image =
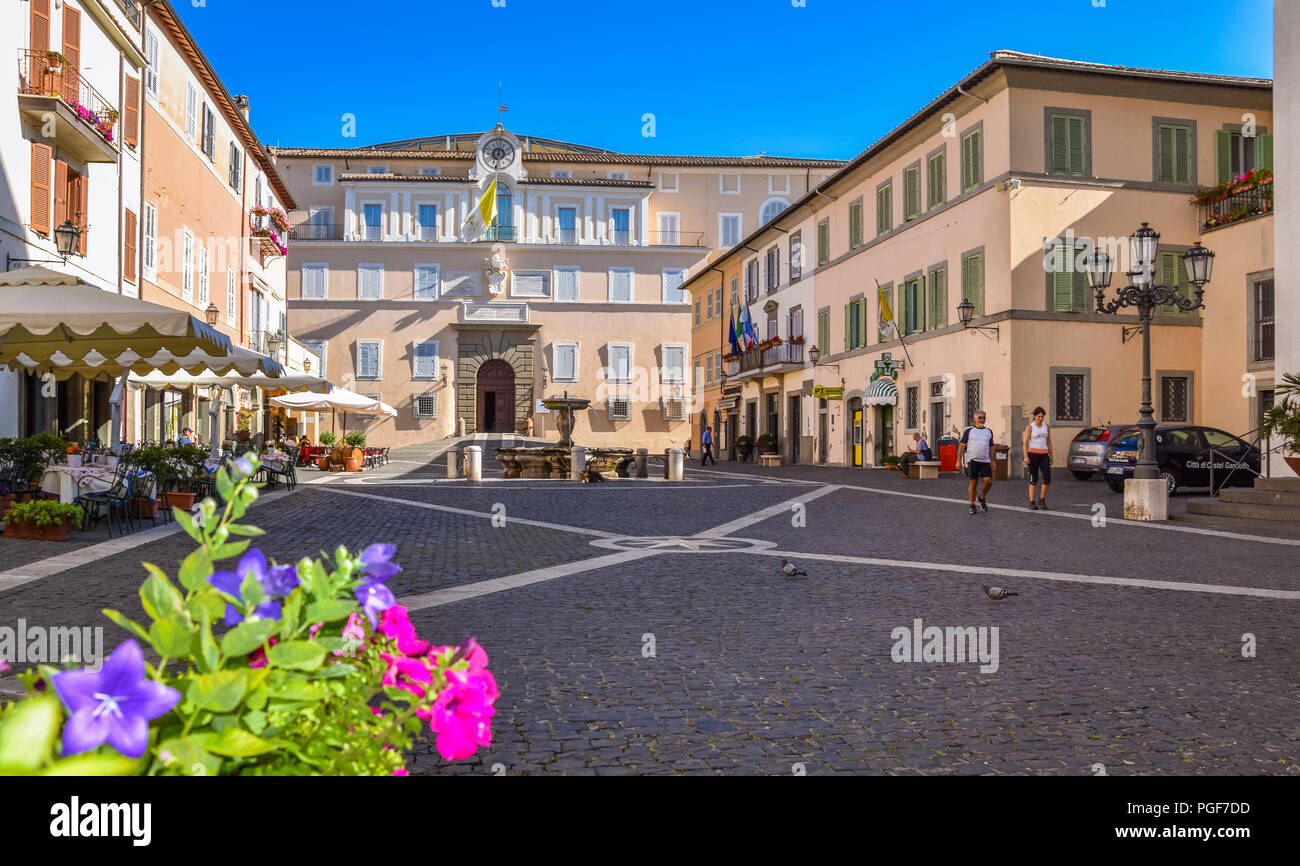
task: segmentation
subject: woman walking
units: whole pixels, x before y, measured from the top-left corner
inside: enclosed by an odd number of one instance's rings
[[[1048,510],[1046,498],[1051,479],[1052,448],[1050,430],[1045,420],[1045,409],[1037,406],[1033,411],[1032,420],[1023,433],[1023,446],[1029,477],[1029,509],[1034,510]],[[1036,501],[1035,497],[1035,486],[1041,482],[1040,491]]]

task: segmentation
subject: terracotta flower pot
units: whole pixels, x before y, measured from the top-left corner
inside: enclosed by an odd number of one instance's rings
[[[70,518],[64,517],[58,523],[44,526],[38,526],[32,521],[12,522],[5,525],[4,533],[5,537],[50,541],[66,541],[68,537]]]
[[[330,457],[327,455],[323,455],[317,459],[316,464],[319,470],[324,471],[328,471],[330,464]]]
[[[169,508],[176,507],[188,512],[193,507],[196,496],[197,495],[191,492],[187,493],[172,491],[163,494],[163,501],[164,507]]]
[[[156,517],[157,513],[157,505],[156,501],[139,497],[133,497],[130,503],[131,515],[135,517],[152,519]]]

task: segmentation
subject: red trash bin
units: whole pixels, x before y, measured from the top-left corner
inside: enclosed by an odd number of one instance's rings
[[[955,472],[959,470],[957,462],[957,456],[958,444],[940,444],[939,449],[940,472]]]

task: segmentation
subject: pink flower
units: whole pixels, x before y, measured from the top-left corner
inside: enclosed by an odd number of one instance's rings
[[[382,684],[403,689],[419,697],[423,697],[427,691],[416,683],[429,683],[433,676],[433,671],[425,665],[423,659],[414,659],[386,654],[379,654],[389,665],[382,679]]]
[[[408,771],[404,768],[396,768],[389,776],[409,776]]]
[[[495,713],[489,693],[495,691],[495,683],[488,677],[472,675],[463,671],[450,671],[446,673],[448,685],[438,696],[429,713],[431,730],[437,734],[436,747],[445,760],[460,760],[472,756],[479,746],[487,747],[491,745],[491,732],[489,720]]]
[[[2,659],[0,659],[0,672],[8,671],[10,668],[9,664]]]
[[[249,668],[254,669],[266,667],[268,663],[264,647],[259,646],[258,648],[248,655],[249,664]],[[269,638],[269,645],[274,645],[278,640],[274,637]]]
[[[341,635],[346,644],[361,644],[365,641],[364,621],[358,613],[354,612],[349,617]],[[342,649],[333,651],[333,655],[337,657],[354,656],[355,652],[355,646],[346,646]]]
[[[410,621],[407,607],[395,605],[381,612],[378,630],[395,641],[400,652],[409,656],[417,656],[425,654],[429,648],[428,642],[419,640]]]

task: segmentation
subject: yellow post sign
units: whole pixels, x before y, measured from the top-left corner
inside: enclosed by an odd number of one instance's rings
[[[843,387],[837,386],[836,387],[816,385],[813,389],[813,396],[816,398],[830,400],[843,400]]]

